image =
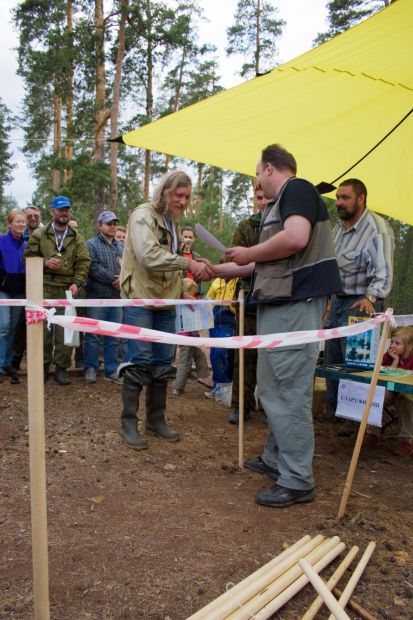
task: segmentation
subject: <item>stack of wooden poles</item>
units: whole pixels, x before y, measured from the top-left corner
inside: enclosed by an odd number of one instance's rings
[[[303,588],[310,580],[319,594],[301,620],[309,620],[314,618],[324,602],[332,612],[329,620],[335,618],[342,620],[349,618],[344,609],[375,548],[375,542],[369,542],[366,550],[338,601],[331,592],[350,565],[359,551],[358,547],[353,546],[339,565],[327,583],[323,582],[318,574],[345,550],[345,544],[336,536],[329,538],[319,535],[312,538],[306,535],[269,562],[191,616],[188,620],[262,620],[269,618]],[[374,618],[360,607],[362,613],[358,614],[367,619]]]

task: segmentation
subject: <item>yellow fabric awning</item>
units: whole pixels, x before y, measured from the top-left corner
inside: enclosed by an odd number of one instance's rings
[[[413,225],[413,184],[411,180],[413,133],[413,0],[397,0],[388,7],[352,29],[262,76],[225,91],[122,136],[123,142],[128,145],[149,149],[251,175],[255,175],[255,167],[262,148],[277,141],[294,154],[298,163],[298,175],[311,180],[314,184],[352,177],[360,178],[368,187],[368,208]],[[348,172],[344,173],[381,141],[393,129],[392,133],[364,159]]]

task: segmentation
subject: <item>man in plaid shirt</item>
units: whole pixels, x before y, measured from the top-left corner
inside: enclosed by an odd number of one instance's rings
[[[87,242],[91,263],[86,288],[86,298],[93,299],[120,299],[120,272],[123,247],[115,238],[117,218],[114,212],[104,211],[98,217],[98,234]],[[87,332],[85,336],[84,355],[85,379],[87,383],[95,383],[99,367],[99,357],[101,336]],[[122,383],[116,372],[118,364],[118,337],[103,336],[104,378],[115,383]],[[91,307],[87,308],[86,317],[118,323],[122,323],[122,307]]]
[[[367,208],[367,190],[365,184],[358,179],[347,179],[342,182],[336,191],[336,206],[339,220],[333,231],[333,237],[339,270],[342,282],[343,292],[332,296],[329,314],[325,327],[330,328],[347,325],[349,316],[367,316],[384,309],[384,300],[391,291],[393,275],[394,234],[388,222]],[[325,342],[324,364],[344,364],[345,338],[329,340]],[[332,410],[336,410],[338,381],[327,380],[327,399]]]

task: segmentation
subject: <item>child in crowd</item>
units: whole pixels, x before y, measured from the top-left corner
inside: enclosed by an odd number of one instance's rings
[[[401,456],[407,456],[413,453],[413,398],[411,395],[394,392],[387,390],[385,396],[383,408],[383,414],[394,418],[394,409],[398,417],[399,434],[400,442],[394,450],[395,454]],[[402,327],[396,329],[392,335],[390,345],[383,358],[382,365],[387,367],[404,369],[413,371],[413,327]],[[368,447],[373,446],[378,444],[378,436],[369,430],[364,439],[363,445]]]
[[[205,353],[200,347],[196,347],[184,345],[179,347],[179,351],[177,365],[176,379],[173,387],[172,394],[176,396],[184,392],[187,380],[190,374],[192,366],[194,360],[196,370],[197,380],[207,387],[212,387],[212,381],[209,375],[208,365]],[[184,297],[188,299],[196,299],[199,297],[198,292],[198,287],[195,281],[190,278],[184,278],[182,284],[182,292]],[[182,332],[181,335],[199,336],[199,332]]]
[[[222,405],[230,406],[231,400],[233,374],[234,370],[234,353],[233,349],[220,348],[211,348],[210,356],[213,373],[213,378],[214,386],[211,392],[205,392],[205,396],[213,398]],[[214,328],[210,330],[210,338],[227,337],[234,336],[236,332],[236,322],[235,311],[230,302],[225,305],[215,305],[213,310],[214,318]],[[233,300],[235,296],[236,285],[238,278],[233,278],[227,281],[221,278],[214,279],[208,292],[207,297],[213,300]]]

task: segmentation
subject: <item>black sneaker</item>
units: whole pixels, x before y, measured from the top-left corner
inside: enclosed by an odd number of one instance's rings
[[[59,385],[64,386],[71,384],[67,370],[64,368],[56,366],[54,378]]]
[[[278,480],[279,473],[277,469],[269,466],[263,461],[261,457],[258,457],[254,459],[247,459],[244,463],[245,467],[256,473],[263,474],[274,480]]]
[[[231,413],[228,419],[229,424],[239,425],[239,412],[238,408],[235,408]],[[251,414],[249,409],[248,408],[244,408],[244,421],[247,421],[251,419]]]
[[[258,504],[270,507],[288,507],[295,503],[303,503],[312,501],[316,496],[315,488],[307,490],[296,490],[283,487],[276,484],[270,489],[268,489],[257,494],[255,500]]]

